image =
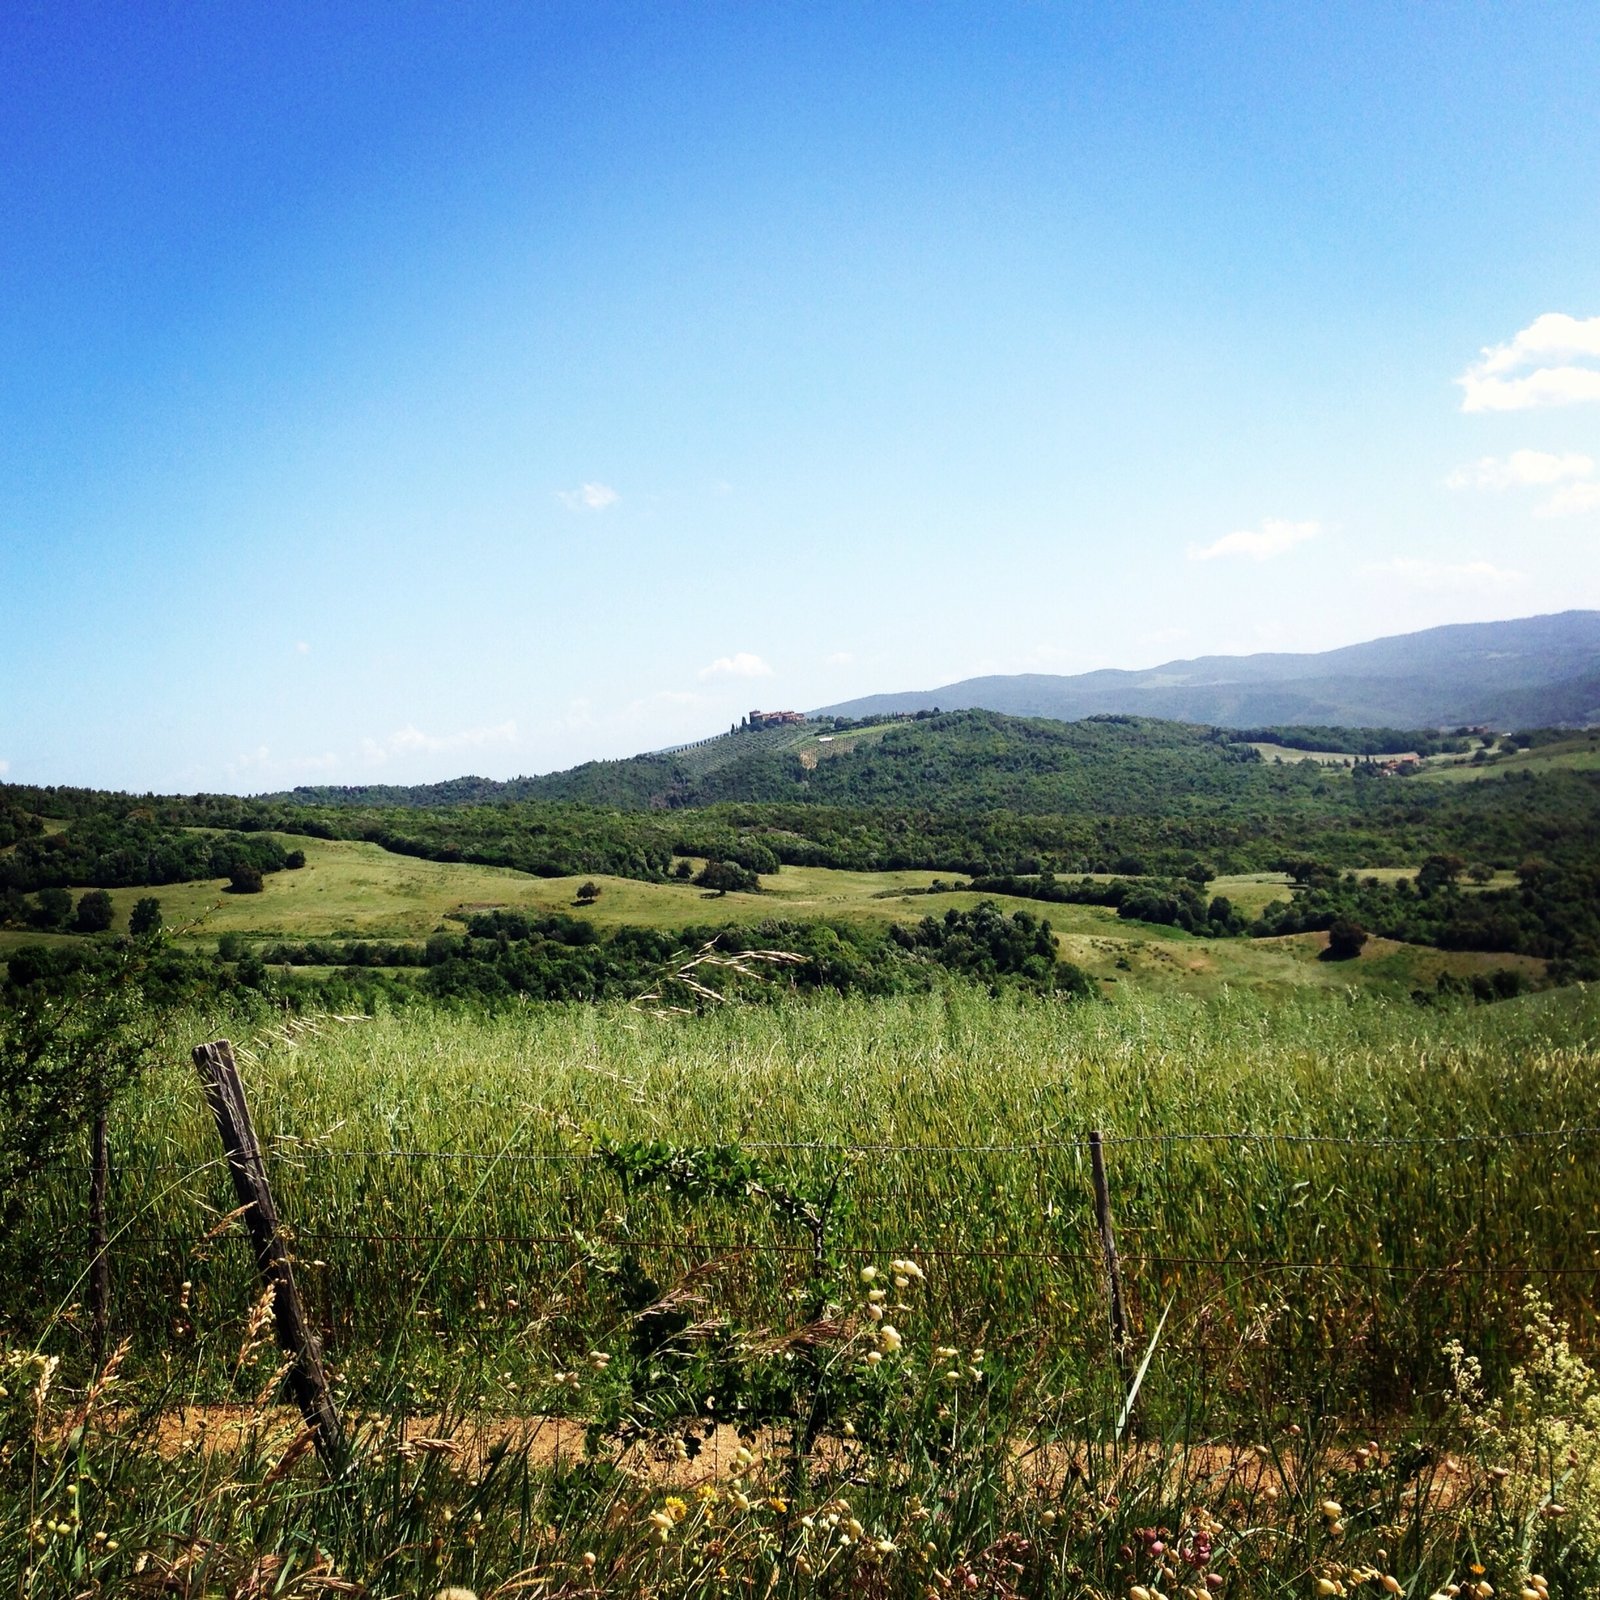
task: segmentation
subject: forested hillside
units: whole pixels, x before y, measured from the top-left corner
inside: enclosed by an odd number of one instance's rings
[[[1600,773],[1580,767],[1514,768],[1460,784],[1392,776],[1370,760],[1349,765],[1269,760],[1223,731],[1116,716],[1069,724],[964,711],[902,724],[808,764],[797,751],[733,734],[691,763],[666,755],[576,769],[555,779],[521,780],[515,792],[555,787],[555,795],[463,804],[311,804],[289,797],[138,797],[16,787],[0,790],[0,810],[17,841],[0,858],[0,882],[21,893],[56,883],[114,886],[220,872],[242,836],[270,832],[370,841],[399,854],[514,868],[545,877],[595,872],[660,880],[682,856],[731,860],[762,874],[788,864],[858,869],[922,868],[970,873],[1182,871],[1198,860],[1225,872],[1274,868],[1287,856],[1311,856],[1341,867],[1403,865],[1443,851],[1510,870],[1528,857],[1583,858],[1600,835]],[[681,787],[672,797],[656,793],[654,779],[670,768]],[[193,834],[195,828],[224,830],[222,840]],[[1391,745],[1409,736],[1389,730],[1380,742]],[[1256,730],[1293,740],[1296,729]]]
[[[264,797],[269,802],[347,807],[440,809],[476,801],[554,800],[628,809],[698,807],[726,802],[893,806],[967,812],[999,807],[1037,813],[1204,811],[1283,788],[1240,734],[1214,728],[1125,716],[1102,716],[1071,723],[969,710],[908,719],[865,736],[824,723],[800,735],[791,730],[728,734],[690,750],[584,764],[565,772],[493,785],[476,778],[414,789],[317,788]],[[1381,748],[1414,749],[1430,740],[1429,733],[1379,730]],[[1325,740],[1327,729],[1306,730]]]

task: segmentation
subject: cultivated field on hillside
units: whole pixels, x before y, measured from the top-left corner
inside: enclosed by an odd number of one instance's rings
[[[1537,774],[1555,771],[1600,772],[1600,739],[1592,732],[1578,732],[1570,736],[1511,753],[1497,753],[1485,761],[1475,762],[1469,757],[1433,757],[1426,762],[1419,776],[1446,781],[1472,781],[1516,774]]]

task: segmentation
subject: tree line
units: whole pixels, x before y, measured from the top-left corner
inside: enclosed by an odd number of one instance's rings
[[[1292,877],[1292,896],[1270,904],[1254,920],[1243,916],[1224,896],[1206,897],[1207,868],[1198,864],[1187,876],[1167,879],[1061,880],[1050,873],[977,877],[966,886],[974,891],[1059,903],[1114,907],[1121,918],[1178,927],[1200,937],[1272,937],[1309,932],[1336,933],[1334,955],[1356,955],[1367,934],[1447,950],[1526,954],[1548,961],[1553,982],[1600,979],[1600,864],[1573,850],[1552,859],[1533,857],[1517,866],[1515,887],[1488,887],[1495,870],[1453,854],[1432,853],[1413,877],[1384,880],[1308,859],[1284,859],[1274,866]]]
[[[378,992],[403,997],[404,991],[438,1000],[578,1000],[631,999],[646,991],[685,958],[709,946],[728,957],[775,949],[797,958],[763,982],[714,966],[696,970],[697,982],[748,998],[823,991],[884,995],[925,988],[951,973],[989,987],[1082,997],[1095,993],[1094,981],[1073,964],[1059,960],[1049,923],[1024,911],[1007,914],[985,902],[970,910],[953,909],[909,927],[775,918],[749,927],[692,926],[669,931],[624,926],[604,933],[583,918],[505,910],[476,914],[461,933],[437,932],[423,942],[335,941],[276,942],[261,949],[257,958],[268,968],[337,967],[346,987],[336,991],[318,986],[330,1002]]]

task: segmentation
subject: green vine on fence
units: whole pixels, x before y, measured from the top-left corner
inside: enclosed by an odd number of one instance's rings
[[[834,1227],[849,1212],[848,1167],[838,1166],[817,1186],[802,1186],[736,1144],[690,1145],[601,1137],[595,1144],[595,1158],[619,1180],[626,1197],[653,1188],[680,1202],[716,1201],[769,1214],[782,1224],[803,1229],[810,1243],[809,1266],[799,1301],[799,1326],[782,1334],[741,1335],[729,1325],[693,1315],[703,1304],[704,1283],[687,1281],[667,1291],[626,1241],[609,1253],[591,1248],[590,1261],[611,1279],[619,1310],[630,1316],[631,1396],[633,1406],[661,1413],[662,1403],[726,1418],[744,1430],[780,1418],[794,1423],[797,1463],[846,1397],[827,1354],[843,1329],[837,1309],[844,1290],[841,1262],[829,1245]],[[706,1389],[704,1396],[684,1392],[685,1379]],[[692,1430],[683,1439],[689,1454],[699,1447]]]

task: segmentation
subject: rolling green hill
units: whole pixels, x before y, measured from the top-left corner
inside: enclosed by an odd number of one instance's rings
[[[287,806],[390,815],[401,809],[440,817],[461,815],[463,785],[472,785],[473,807],[584,805],[608,812],[681,812],[713,807],[849,808],[992,817],[1004,812],[1031,817],[1210,819],[1242,837],[1283,838],[1319,818],[1378,833],[1440,813],[1440,797],[1381,780],[1357,763],[1363,752],[1425,749],[1440,742],[1425,730],[1354,731],[1336,766],[1331,764],[1333,727],[1230,730],[1127,716],[1101,716],[1070,723],[968,709],[841,729],[829,724],[718,736],[687,749],[582,765],[565,772],[496,785],[477,779],[414,789],[302,789],[254,802],[283,820]],[[1581,763],[1571,763],[1568,790],[1519,796],[1519,805],[1585,809],[1591,802]],[[417,817],[391,826],[407,835],[430,834],[456,825]],[[1211,828],[1193,839],[1197,847],[1215,848],[1224,838]],[[1498,808],[1482,796],[1470,804],[1487,815]],[[829,824],[803,822],[798,830],[810,836]],[[1559,769],[1544,762],[1533,769],[1545,777]],[[1269,756],[1256,746],[1270,734]],[[1500,773],[1498,760],[1479,770]],[[1363,849],[1362,860],[1384,859]]]
[[[908,871],[979,879],[970,892],[1044,903],[1073,933],[1143,921],[1213,940],[1236,939],[1266,908],[1204,886],[1289,869],[1308,893],[1257,935],[1320,936],[1341,915],[1394,942],[1559,962],[1567,976],[1599,969],[1600,930],[1593,913],[1600,816],[1600,760],[1588,735],[1531,734],[1517,741],[1456,740],[1406,768],[1322,745],[1329,728],[1225,730],[1118,715],[1067,723],[968,710],[858,727],[831,724],[729,734],[702,744],[483,790],[474,781],[422,791],[306,791],[322,799],[129,796],[0,786],[10,843],[0,848],[0,924],[12,933],[94,931],[82,902],[87,896],[119,929],[149,887],[162,887],[168,919],[204,917],[219,932],[416,936],[471,904],[557,909],[576,903],[584,879],[601,878],[602,920],[628,926],[690,926],[705,898],[687,879],[707,861],[735,864],[765,881],[748,902],[720,897],[701,914],[743,922],[798,912],[810,922],[837,890],[807,888],[807,873],[882,874],[884,892],[925,894],[934,884],[887,881]],[[1340,875],[1428,865],[1440,895]],[[878,903],[874,887],[846,920],[917,919],[932,905]],[[1054,880],[1086,875],[1141,881],[1110,900]],[[267,876],[207,913],[241,861]],[[1351,741],[1390,750],[1416,736],[1390,728]],[[1230,954],[1204,970],[1245,972]],[[948,900],[946,908],[969,913],[977,902]]]
[[[1007,809],[1035,813],[1122,812],[1213,809],[1216,804],[1293,786],[1260,772],[1255,752],[1218,730],[1131,717],[1101,717],[1069,723],[970,710],[835,732],[827,725],[722,735],[688,749],[585,764],[564,772],[491,786],[474,779],[410,790],[307,788],[263,799],[321,806],[406,806],[434,810],[460,804],[467,783],[478,801],[555,801],[625,809],[698,807],[727,802],[919,807],[947,811]]]

